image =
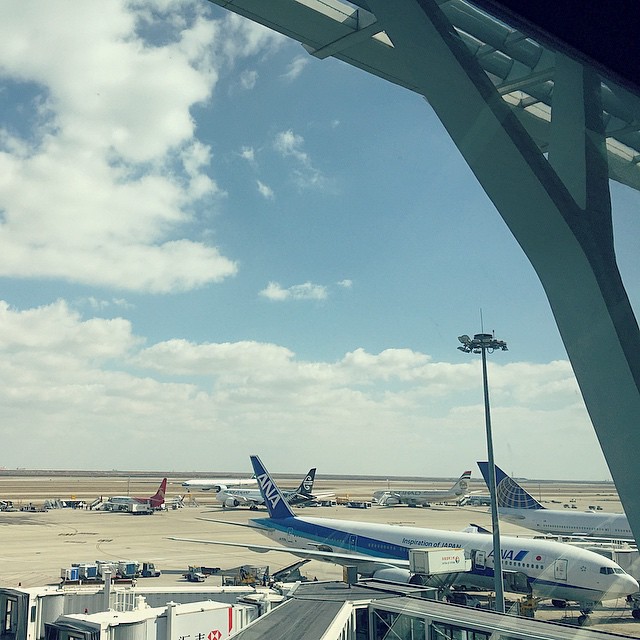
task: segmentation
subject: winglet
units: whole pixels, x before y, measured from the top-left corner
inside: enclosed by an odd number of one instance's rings
[[[270,518],[275,519],[293,518],[295,515],[280,490],[275,483],[262,463],[259,457],[255,455],[251,455],[250,457],[260,491],[268,510]]]
[[[508,476],[497,466],[495,466],[496,480],[496,488],[498,507],[514,509],[545,509],[542,505],[513,479]],[[487,486],[489,486],[488,466],[488,462],[477,462]]]

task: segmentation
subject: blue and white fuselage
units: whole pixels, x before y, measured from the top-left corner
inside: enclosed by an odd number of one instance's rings
[[[493,549],[492,536],[480,533],[456,532],[374,523],[296,516],[258,457],[250,457],[270,517],[251,521],[260,531],[292,552],[302,556],[306,553],[342,565],[356,565],[360,573],[376,577],[383,571],[385,576],[390,570],[403,571],[409,580],[409,549],[448,547],[464,549],[465,553],[472,561],[472,571],[459,574],[457,582],[483,588],[493,588]],[[638,591],[638,582],[614,562],[593,552],[558,542],[501,536],[503,572],[525,575],[530,592],[539,597],[590,603],[627,596]]]
[[[342,561],[334,556],[326,559],[339,564],[356,564],[360,573],[372,575],[387,567],[409,566],[409,549],[443,547],[462,548],[472,560],[472,572],[460,574],[457,583],[480,588],[493,589],[494,583],[492,537],[482,534],[433,530],[421,528],[320,518],[287,517],[283,519],[255,519],[251,522],[260,527],[263,534],[289,549],[312,550],[335,554],[362,555],[362,559],[355,562],[353,557]],[[523,539],[501,535],[503,571],[524,574],[533,594],[539,597],[586,602],[594,602],[626,596],[638,590],[638,583],[614,562],[589,551],[553,541]]]
[[[356,566],[360,575],[397,581],[407,582],[413,579],[410,570],[409,553],[411,549],[440,548],[444,547],[462,549],[472,562],[471,571],[458,573],[455,583],[490,590],[494,589],[493,536],[480,533],[458,532],[356,521],[296,516],[257,456],[250,456],[270,518],[251,519],[250,526],[273,540],[277,545],[269,545],[176,538],[185,541],[241,547],[259,551],[285,551],[300,557],[325,561],[345,566]],[[538,597],[580,602],[587,609],[599,602],[628,596],[639,591],[638,582],[614,562],[591,551],[554,541],[501,536],[503,577],[519,584],[526,579],[526,591]]]
[[[622,513],[609,513],[601,511],[581,511],[547,509],[513,479],[506,474],[503,470],[495,466],[498,511],[501,517],[520,526],[542,533],[565,536],[593,537],[633,541],[634,537],[626,515]],[[480,470],[488,486],[488,462],[477,462]]]

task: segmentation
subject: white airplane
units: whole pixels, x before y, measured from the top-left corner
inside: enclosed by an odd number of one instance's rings
[[[224,508],[235,508],[241,506],[248,506],[252,511],[265,504],[260,489],[234,489],[230,488],[218,492],[216,496],[217,501],[221,503]],[[313,485],[315,480],[316,468],[312,468],[305,477],[297,488],[292,490],[281,490],[285,498],[291,505],[301,504],[316,500],[319,496],[313,494]]]
[[[193,479],[185,481],[180,485],[189,490],[198,490],[207,491],[212,490],[218,492],[225,490],[230,487],[234,487],[252,485],[258,484],[255,478],[217,478],[215,479]]]
[[[390,489],[386,491],[378,491],[373,494],[373,498],[382,506],[393,506],[401,504],[405,504],[413,507],[420,506],[429,506],[433,502],[459,501],[468,495],[469,483],[471,475],[471,471],[465,471],[451,488],[446,490],[401,489]]]
[[[269,514],[268,518],[252,519],[250,526],[284,546],[273,546],[178,538],[173,540],[249,548],[258,552],[285,551],[300,557],[326,561],[342,565],[355,565],[360,575],[402,582],[412,581],[409,569],[409,550],[415,548],[443,547],[462,548],[472,561],[472,571],[458,574],[455,584],[493,590],[493,537],[480,533],[456,532],[364,522],[296,516],[258,457],[250,456]],[[586,614],[596,603],[629,595],[638,591],[638,582],[612,561],[591,551],[554,541],[525,539],[501,536],[504,579],[520,577],[527,582],[527,590],[537,597],[577,601]]]
[[[571,510],[557,510],[547,509],[516,482],[496,466],[496,490],[499,515],[509,521],[531,530],[548,534],[581,537],[593,537],[634,541],[633,534],[625,514],[589,511],[583,512]],[[488,486],[488,462],[477,462],[481,472]]]

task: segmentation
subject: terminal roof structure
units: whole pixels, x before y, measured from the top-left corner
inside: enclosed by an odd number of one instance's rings
[[[406,66],[404,59],[370,8],[372,2],[357,0],[350,2],[334,0],[209,0],[299,41],[310,54],[321,59],[331,56],[412,91],[424,94],[421,79]],[[505,102],[515,114],[541,150],[546,153],[549,143],[556,56],[553,48],[543,44],[465,0],[442,0],[437,3],[464,45]],[[640,189],[640,99],[626,87],[622,80],[604,79],[601,84],[610,178],[635,189]],[[393,9],[402,14],[402,2]]]

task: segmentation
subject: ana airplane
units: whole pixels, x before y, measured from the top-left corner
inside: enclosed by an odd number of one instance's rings
[[[458,501],[467,496],[471,471],[465,471],[451,488],[447,490],[398,489],[383,491],[378,491],[374,493],[373,498],[382,506],[395,506],[400,504],[404,504],[415,507],[418,506],[429,506],[433,502],[437,502]]]
[[[556,535],[618,539],[633,541],[633,534],[625,514],[590,511],[558,510],[547,509],[496,465],[496,490],[499,515],[506,520],[535,531]],[[477,462],[481,472],[488,486],[488,462]]]
[[[235,487],[251,485],[256,485],[257,483],[256,478],[222,478],[218,479],[193,479],[185,481],[180,485],[189,490],[198,490],[207,491],[212,490],[218,492],[225,490],[230,487]]]
[[[458,574],[455,584],[492,590],[493,586],[493,551],[492,537],[481,533],[456,532],[364,522],[296,516],[258,457],[250,456],[269,514],[268,518],[252,519],[250,526],[284,546],[278,546],[173,538],[177,540],[248,548],[257,551],[285,551],[300,557],[326,561],[342,565],[354,565],[361,575],[403,582],[416,581],[409,571],[409,550],[415,548],[462,548],[472,561],[472,571]],[[626,596],[639,590],[638,583],[614,562],[593,552],[554,541],[525,539],[503,536],[501,540],[504,577],[510,584],[517,575],[536,597],[580,602],[584,611],[590,611],[596,602]]]
[[[153,509],[161,509],[165,501],[167,478],[163,478],[157,491],[153,496],[147,497],[117,496],[111,497],[105,504],[107,510],[115,511],[122,510],[128,510],[128,507],[133,504],[147,504]]]
[[[216,495],[217,501],[221,503],[225,508],[234,508],[240,506],[247,506],[253,510],[265,504],[260,489],[230,489],[222,490]],[[295,505],[309,502],[318,499],[319,496],[312,494],[316,471],[316,468],[312,468],[296,489],[290,490],[282,490],[283,495],[289,504]]]

